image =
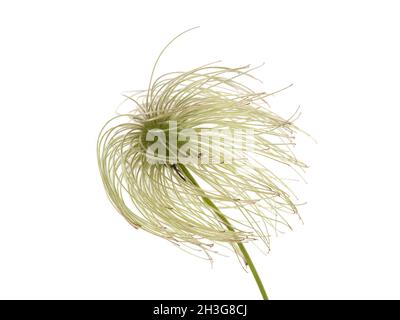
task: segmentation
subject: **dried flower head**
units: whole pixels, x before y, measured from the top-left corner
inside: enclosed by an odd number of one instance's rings
[[[254,80],[249,67],[228,68],[213,63],[184,72],[174,72],[163,75],[153,80],[153,71],[148,90],[136,92],[126,97],[136,105],[135,110],[126,114],[116,116],[105,125],[99,136],[97,148],[100,172],[107,194],[114,206],[133,227],[142,229],[186,248],[199,249],[209,256],[214,244],[231,245],[240,257],[249,262],[241,247],[243,243],[259,239],[269,248],[271,231],[290,226],[285,218],[298,212],[286,182],[271,171],[272,163],[295,169],[306,167],[292,153],[295,135],[299,130],[293,123],[293,119],[285,119],[272,112],[267,104],[266,99],[271,93],[252,91],[242,79]]]

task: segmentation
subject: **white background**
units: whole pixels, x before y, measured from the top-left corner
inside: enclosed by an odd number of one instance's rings
[[[251,275],[244,272],[235,258],[216,257],[213,268],[209,263],[186,254],[165,241],[132,228],[116,212],[106,197],[98,172],[95,151],[97,134],[104,122],[113,116],[124,90],[141,89],[146,86],[153,63],[161,48],[175,35],[193,26],[202,27],[180,38],[164,56],[159,72],[182,70],[220,59],[227,65],[267,64],[257,72],[267,90],[273,91],[293,82],[294,86],[269,100],[276,113],[293,111],[300,105],[303,114],[298,123],[315,137],[318,143],[303,139],[297,151],[298,156],[311,165],[305,176],[308,184],[299,186],[301,198],[309,203],[300,209],[305,224],[294,225],[294,231],[273,239],[271,253],[265,256],[250,248],[271,299],[400,298],[400,271],[399,146],[400,74],[399,9],[394,1],[145,1],[2,1],[0,5],[0,279],[0,298],[55,298],[190,299],[194,298],[223,299],[259,299],[259,293]]]

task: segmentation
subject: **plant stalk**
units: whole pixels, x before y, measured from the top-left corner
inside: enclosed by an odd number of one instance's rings
[[[256,269],[250,256],[243,243],[237,243],[238,247],[242,254],[246,264],[248,265],[250,269],[257,284],[261,294],[264,300],[268,300],[268,296],[266,292],[261,279]],[[227,218],[212,201],[212,200],[205,196],[201,196],[202,200],[210,207],[226,226],[229,231],[234,231],[232,225]],[[197,187],[200,188],[199,184],[197,182],[193,176],[187,168],[182,164],[177,164],[180,170],[187,179]]]

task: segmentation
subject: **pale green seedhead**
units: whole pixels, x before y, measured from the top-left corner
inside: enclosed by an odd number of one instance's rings
[[[133,225],[177,243],[193,244],[207,251],[216,242],[228,243],[262,239],[268,247],[270,230],[287,224],[285,218],[286,214],[297,214],[297,209],[284,182],[271,171],[267,165],[271,160],[290,167],[306,167],[303,163],[297,160],[291,150],[297,129],[291,121],[280,117],[264,106],[267,93],[257,93],[239,83],[239,76],[249,76],[245,68],[231,68],[215,66],[207,66],[185,72],[165,75],[156,80],[149,91],[129,98],[137,102],[137,110],[129,114],[117,116],[103,128],[98,141],[98,161],[101,174],[107,193],[117,210]],[[169,123],[174,121],[177,125],[177,132],[187,129],[194,129],[198,138],[192,155],[183,161],[186,167],[205,184],[201,189],[184,179],[178,166],[179,159],[172,159],[168,148],[170,132]],[[152,136],[149,132],[164,132],[166,139],[166,155],[160,158],[160,163],[151,163],[147,157],[147,151],[156,141],[146,141],[146,136]],[[212,200],[229,219],[234,227],[234,231],[229,231],[203,200],[203,195]],[[238,137],[229,141],[221,138],[219,142],[210,134],[218,129],[223,131],[227,129]],[[213,162],[212,155],[218,154],[222,156],[225,149],[232,155],[232,161]],[[246,154],[246,142],[251,143],[252,154]]]
[[[131,225],[166,239],[184,248],[198,250],[208,257],[215,249],[214,244],[231,245],[243,259],[243,252],[238,245],[260,239],[269,249],[271,232],[289,227],[286,217],[298,214],[291,192],[285,181],[272,171],[277,165],[286,168],[306,168],[305,164],[299,161],[292,152],[295,136],[299,130],[293,123],[293,119],[284,119],[271,111],[266,100],[271,93],[254,91],[243,83],[255,81],[248,66],[233,68],[212,64],[184,72],[172,72],[151,80],[148,89],[126,97],[136,106],[132,112],[117,116],[106,124],[99,135],[97,150],[100,173],[108,196],[116,209]]]

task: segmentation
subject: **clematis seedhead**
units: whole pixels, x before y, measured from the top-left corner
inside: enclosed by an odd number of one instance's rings
[[[106,192],[114,206],[131,225],[166,239],[178,245],[204,251],[208,256],[214,244],[234,244],[260,240],[269,248],[271,233],[289,227],[287,216],[299,214],[289,187],[272,169],[278,167],[297,169],[306,167],[292,152],[296,134],[300,131],[293,122],[297,114],[290,119],[283,118],[271,111],[266,100],[271,93],[253,91],[245,82],[255,81],[249,66],[233,68],[212,64],[203,66],[184,72],[174,72],[163,75],[150,82],[149,90],[139,91],[125,97],[136,106],[133,111],[115,117],[106,124],[99,135],[97,150],[99,168]],[[228,229],[226,223],[204,199],[210,199],[231,224]],[[186,170],[196,179],[197,183],[188,178]]]

